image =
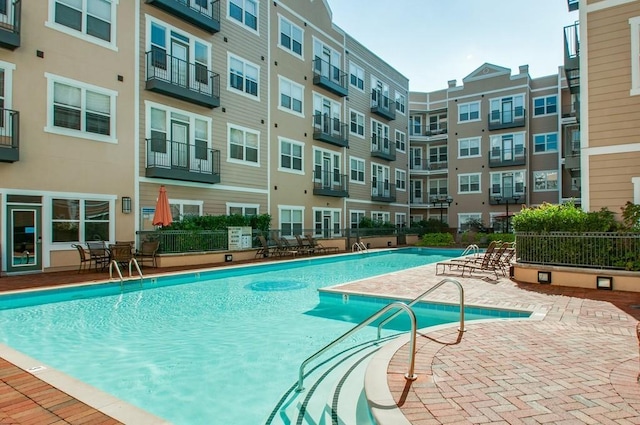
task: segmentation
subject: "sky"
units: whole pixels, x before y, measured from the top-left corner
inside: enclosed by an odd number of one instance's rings
[[[563,63],[564,27],[578,21],[578,11],[568,12],[567,0],[326,0],[333,13],[333,22],[358,41],[408,78],[411,91],[433,91],[447,88],[448,81],[455,79],[460,86],[463,78],[486,62],[511,69],[512,75],[517,74],[520,65],[529,65],[529,74],[534,78],[555,74]]]

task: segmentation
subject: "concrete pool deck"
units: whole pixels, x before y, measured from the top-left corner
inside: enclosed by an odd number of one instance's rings
[[[400,350],[387,353],[388,359],[375,358],[377,369],[368,375],[369,393],[376,397],[376,412],[380,425],[396,425],[399,411],[407,424],[419,425],[449,423],[619,423],[640,424],[640,384],[636,381],[640,368],[636,325],[640,317],[640,293],[594,290],[534,284],[519,284],[504,277],[494,284],[478,278],[461,278],[455,275],[435,276],[435,264],[341,285],[334,289],[340,291],[411,299],[445,277],[456,278],[465,289],[465,304],[533,311],[533,318],[524,320],[495,320],[465,323],[466,332],[458,333],[458,324],[433,328],[419,335],[416,359],[417,381],[406,382],[407,345],[399,344]],[[0,359],[0,424],[121,424],[92,404],[72,397],[5,359]],[[0,278],[0,291],[46,287],[80,282],[105,280],[105,273],[60,272]],[[456,304],[459,290],[453,285],[444,285],[425,299]],[[193,268],[172,269],[152,272],[171,272]]]

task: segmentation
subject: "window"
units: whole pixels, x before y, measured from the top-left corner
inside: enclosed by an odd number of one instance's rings
[[[525,132],[520,133],[508,134],[490,136],[490,160],[508,163],[518,159],[523,159],[525,151],[524,145],[525,143]]]
[[[303,213],[304,209],[301,207],[286,207],[283,206],[279,207],[280,227],[282,236],[287,236],[302,235],[303,225]]]
[[[447,132],[447,114],[438,114],[434,115],[430,115],[429,118],[429,131],[428,129],[430,135],[435,135],[442,134]]]
[[[329,209],[319,210],[314,208],[314,235],[328,238],[332,236],[340,235],[340,222],[341,218],[340,210],[336,209]]]
[[[320,40],[314,38],[313,43],[313,52],[314,56],[313,65],[314,73],[326,78],[341,87],[346,83],[344,80],[341,68],[342,61],[340,52],[334,49]]]
[[[228,128],[229,134],[228,138],[229,144],[229,159],[246,163],[254,164],[258,164],[259,138],[259,133],[257,132],[229,125]]]
[[[429,179],[429,197],[439,197],[448,195],[448,183],[447,179]]]
[[[458,175],[458,193],[461,194],[480,193],[480,186],[481,174],[462,174]]]
[[[481,140],[480,136],[475,138],[461,139],[458,140],[458,158],[465,158],[476,157],[481,156],[480,148],[481,150]]]
[[[631,38],[631,84],[630,95],[640,95],[640,16],[629,18]]]
[[[371,215],[372,220],[377,224],[390,223],[390,213],[388,212],[372,212]]]
[[[181,200],[174,199],[170,199],[170,206],[172,217],[174,221],[179,221],[185,217],[192,216],[202,216],[203,201]]]
[[[286,140],[280,140],[280,169],[284,171],[296,171],[303,172],[303,153],[304,145],[300,143]]]
[[[365,179],[365,161],[358,158],[350,157],[350,178],[351,182],[363,183],[364,185]]]
[[[258,29],[258,3],[254,0],[229,0],[229,16],[231,19],[236,21],[255,31]]]
[[[395,221],[396,227],[398,227],[402,228],[406,227],[407,222],[406,221],[406,213],[395,213]]]
[[[87,36],[86,40],[109,46],[111,46],[115,32],[112,23],[115,12],[117,1],[107,0],[53,0],[50,4],[50,14],[49,25],[54,28],[58,29],[73,35],[82,34],[82,37]]]
[[[490,174],[491,183],[490,196],[499,196],[503,198],[509,198],[518,197],[522,202],[524,199],[524,177],[525,175],[523,171],[507,171],[503,172],[495,172]]]
[[[240,92],[251,96],[258,97],[259,91],[259,67],[243,60],[244,59],[229,55],[229,87]]]
[[[429,148],[429,168],[432,170],[441,169],[446,167],[448,159],[447,156],[447,148],[446,144],[441,146],[435,146]]]
[[[558,137],[557,133],[548,133],[546,134],[540,134],[534,135],[534,153],[538,153],[557,152],[558,148]]]
[[[358,228],[361,221],[365,216],[365,211],[359,210],[350,210],[350,225],[351,229]]]
[[[374,163],[371,163],[372,183],[372,196],[379,197],[383,197],[388,198],[393,196],[392,190],[392,186],[390,182],[390,167]]]
[[[314,181],[321,183],[323,188],[342,188],[341,159],[341,155],[331,151],[315,148],[313,149],[314,164]]]
[[[496,123],[512,123],[524,120],[524,95],[515,95],[513,96],[494,99],[491,99],[490,104],[491,108],[490,117],[490,121]]]
[[[406,103],[406,99],[404,95],[402,94],[396,93],[395,99],[396,103],[396,111],[404,115],[405,113]]]
[[[465,122],[476,121],[480,120],[480,102],[472,102],[470,103],[462,104],[458,105],[458,112],[459,122]]]
[[[534,191],[553,191],[558,190],[558,170],[550,170],[548,171],[533,171],[534,187]]]
[[[243,204],[227,203],[227,215],[231,215],[254,216],[259,214],[259,204]]]
[[[422,117],[420,116],[410,116],[410,135],[420,136],[424,135],[422,133]]]
[[[464,231],[470,229],[472,225],[482,221],[482,213],[459,213],[458,216],[459,230]]]
[[[423,190],[422,192],[423,184],[423,180],[410,180],[410,203],[421,204],[423,203]]]
[[[329,135],[341,140],[347,140],[347,136],[344,132],[341,120],[341,104],[329,98],[316,93],[313,94],[313,105],[314,125],[315,129],[323,134]]]
[[[110,201],[104,200],[80,199],[57,199],[53,198],[51,207],[52,209],[52,243],[83,242],[89,240],[111,240],[110,230]]]
[[[350,83],[351,85],[364,92],[364,69],[352,62],[351,61],[349,65]]]
[[[49,74],[45,74],[48,80],[49,100],[47,123],[47,131],[70,136],[83,137],[98,140],[115,142],[115,104],[116,92]]]
[[[405,191],[406,189],[406,171],[404,170],[396,170],[395,172],[396,186],[397,190]]]
[[[389,126],[374,120],[371,120],[371,140],[372,144],[371,149],[372,152],[377,152],[392,153],[391,149],[392,147],[389,140]]]
[[[403,132],[396,130],[395,133],[396,146],[396,150],[403,152],[405,152],[406,148],[406,136]]]
[[[388,111],[391,110],[396,110],[390,104],[390,100],[389,93],[390,93],[388,84],[384,83],[373,76],[371,78],[371,107],[375,107],[383,109]]]
[[[282,77],[279,78],[280,98],[280,107],[283,109],[294,112],[301,115],[303,106],[303,86],[300,85]]]
[[[535,98],[533,101],[534,103],[534,116],[538,116],[551,114],[555,114],[557,111],[557,98],[556,94],[551,96]]]
[[[421,222],[423,219],[423,215],[421,214],[417,214],[413,215],[410,215],[410,223],[412,224]]]
[[[353,110],[350,110],[350,133],[354,134],[363,138],[364,138],[364,122],[365,118],[363,114]]]
[[[298,56],[302,56],[303,36],[303,31],[301,28],[282,17],[280,17],[280,46]]]

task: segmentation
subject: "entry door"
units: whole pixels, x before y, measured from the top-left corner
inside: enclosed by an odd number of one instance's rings
[[[189,128],[187,123],[172,120],[171,123],[172,156],[172,166],[183,168],[188,168]]]
[[[509,138],[503,138],[502,143],[502,160],[505,161],[512,161],[513,159],[513,139]]]
[[[512,174],[504,174],[502,177],[502,194],[503,198],[511,198],[514,194],[514,179]]]
[[[332,226],[331,213],[329,212],[324,212],[323,215],[323,237],[328,238],[331,236],[330,233]]]
[[[172,83],[179,85],[182,87],[188,87],[188,59],[189,55],[188,46],[173,39],[172,38],[171,45],[172,65],[171,69]]]
[[[331,164],[331,160],[330,156],[327,155],[323,155],[322,164],[322,187],[325,188],[330,188],[331,186],[331,171],[332,169]]]
[[[41,206],[27,205],[8,205],[7,210],[7,247],[5,256],[7,261],[7,272],[23,272],[42,271],[41,216]]]
[[[502,123],[512,123],[513,121],[513,103],[511,99],[507,100],[503,100],[502,103]]]

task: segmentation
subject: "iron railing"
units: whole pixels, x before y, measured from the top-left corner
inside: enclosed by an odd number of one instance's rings
[[[319,140],[326,141],[333,144],[344,147],[348,146],[348,124],[342,122],[337,118],[332,118],[327,114],[314,114],[313,121],[314,131],[313,136],[315,140]]]
[[[146,160],[147,168],[159,167],[160,168],[185,170],[191,173],[195,173],[219,175],[220,171],[220,151],[202,146],[162,139],[151,138],[146,140],[147,150]]]
[[[316,57],[313,62],[314,84],[322,86],[341,96],[346,96],[348,92],[347,81],[347,73],[343,71],[338,67],[319,57]]]
[[[215,98],[219,98],[220,92],[219,74],[215,73],[202,64],[198,63],[190,63],[185,60],[168,54],[162,50],[151,50],[146,53],[146,80],[157,80],[200,94]]]
[[[637,270],[640,265],[640,234],[630,233],[607,233],[603,232],[575,233],[561,232],[539,233],[523,233],[516,233],[516,246],[518,262],[548,265],[578,267],[601,269],[610,269]]]
[[[18,149],[19,147],[19,112],[14,110],[0,108],[0,146]]]

